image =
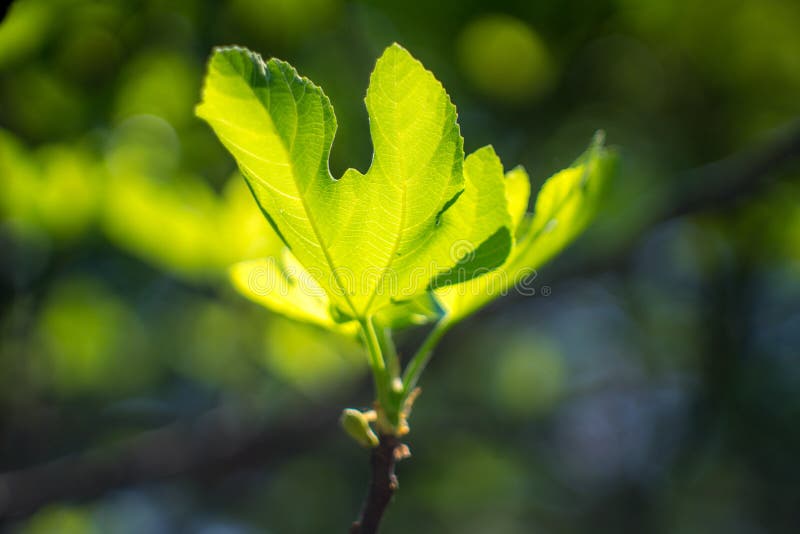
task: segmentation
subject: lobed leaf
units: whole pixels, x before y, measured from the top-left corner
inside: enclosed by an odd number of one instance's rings
[[[375,156],[366,174],[349,168],[338,181],[328,171],[328,157],[337,126],[333,108],[322,90],[285,63],[274,58],[265,63],[257,54],[238,47],[216,49],[211,59],[198,115],[206,120],[236,160],[257,203],[288,249],[281,258],[244,262],[230,269],[235,287],[246,296],[290,317],[353,334],[359,321],[372,316],[382,325],[397,328],[444,318],[452,325],[511,289],[574,240],[594,217],[603,184],[612,171],[615,158],[603,148],[600,135],[574,164],[545,181],[531,214],[527,214],[531,182],[522,166],[503,174],[502,164],[490,145],[465,158],[455,108],[440,83],[400,45],[391,45],[377,61],[365,99]],[[281,291],[254,293],[251,280],[260,273],[275,281]]]
[[[505,180],[507,200],[516,241],[511,252],[503,265],[485,275],[454,286],[436,289],[435,294],[445,312],[445,318],[450,324],[460,321],[498,297],[504,295],[533,274],[541,266],[569,244],[582,232],[595,216],[604,185],[615,168],[616,156],[603,147],[602,135],[598,134],[590,147],[572,166],[557,173],[546,181],[537,197],[533,214],[523,215],[523,209],[527,204],[530,187],[527,174],[523,168],[518,167],[507,173]]]
[[[350,168],[340,180],[334,180],[328,169],[328,157],[337,125],[330,102],[319,87],[299,75],[289,64],[273,58],[266,63],[256,54],[238,47],[216,49],[210,61],[201,103],[197,108],[197,115],[206,120],[236,160],[262,211],[305,270],[316,280],[339,315],[355,318],[369,317],[394,302],[410,301],[426,292],[432,280],[451,271],[464,257],[450,258],[451,240],[464,239],[455,231],[465,226],[449,215],[464,187],[463,166],[463,143],[456,120],[456,110],[439,81],[403,48],[395,44],[385,50],[371,76],[366,101],[374,150],[373,162],[366,174]],[[501,264],[510,247],[510,238],[504,243],[502,237],[495,237],[470,265],[461,270],[474,277],[480,267]]]

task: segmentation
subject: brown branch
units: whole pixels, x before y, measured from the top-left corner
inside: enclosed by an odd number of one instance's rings
[[[0,475],[0,521],[18,520],[27,516],[49,503],[63,501],[81,501],[98,497],[112,489],[188,474],[222,475],[245,466],[270,463],[312,448],[318,443],[321,436],[336,430],[340,398],[329,403],[298,410],[278,419],[266,420],[243,417],[234,410],[216,409],[198,418],[179,422],[142,434],[113,446],[59,459],[42,465]]]
[[[360,517],[351,527],[350,534],[377,534],[383,516],[398,486],[398,482],[395,473],[396,462],[408,456],[408,448],[400,442],[396,436],[386,435],[381,435],[379,445],[371,450],[371,477],[368,491]]]

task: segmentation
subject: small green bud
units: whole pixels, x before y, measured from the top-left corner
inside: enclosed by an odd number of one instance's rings
[[[366,414],[354,409],[344,409],[340,419],[340,423],[343,429],[356,441],[361,445],[367,448],[374,448],[379,444],[379,440],[377,436],[370,427],[368,414]]]
[[[392,389],[395,394],[399,394],[403,392],[404,388],[404,387],[403,383],[401,379],[397,377],[395,377],[392,381]]]

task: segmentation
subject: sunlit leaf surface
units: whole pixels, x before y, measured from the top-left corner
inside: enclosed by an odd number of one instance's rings
[[[379,58],[371,77],[366,99],[374,150],[373,163],[365,174],[350,168],[338,182],[328,172],[328,155],[337,125],[331,104],[320,88],[301,76],[287,63],[274,59],[264,62],[259,56],[241,48],[218,49],[210,60],[202,102],[197,109],[198,115],[209,122],[224,145],[233,154],[263,212],[295,256],[321,286],[340,313],[356,317],[367,317],[391,302],[410,300],[426,291],[430,280],[470,255],[469,249],[454,258],[450,250],[456,242],[470,236],[472,227],[447,213],[464,189],[462,141],[456,119],[456,110],[439,82],[401,46],[393,45]],[[499,237],[492,242],[486,260],[497,265],[508,242]],[[476,263],[465,270],[470,278],[478,267]],[[471,244],[475,250],[483,243]]]

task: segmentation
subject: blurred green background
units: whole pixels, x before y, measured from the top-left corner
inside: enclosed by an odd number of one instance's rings
[[[206,58],[214,45],[239,44],[289,61],[330,95],[340,123],[330,166],[337,177],[346,167],[368,168],[371,150],[363,98],[375,58],[394,40],[404,45],[441,79],[457,106],[467,152],[491,142],[508,168],[523,163],[537,185],[580,153],[598,127],[621,152],[624,163],[599,221],[566,255],[537,275],[535,297],[509,297],[450,333],[423,379],[409,440],[414,457],[398,466],[401,488],[387,516],[386,533],[795,533],[800,527],[800,153],[796,142],[781,154],[788,163],[736,180],[749,167],[748,155],[797,127],[800,110],[800,3],[790,0],[345,1],[337,0],[133,1],[19,0],[0,26],[0,472],[1,528],[13,533],[343,533],[357,513],[367,482],[367,457],[335,426],[338,409],[371,399],[364,357],[356,343],[275,316],[235,295],[226,282],[226,267],[236,260],[263,256],[277,245],[226,153],[206,125],[193,117]],[[411,331],[401,339],[406,355],[423,333]],[[703,166],[734,154],[745,154],[720,169]]]

